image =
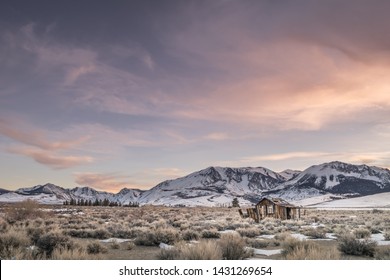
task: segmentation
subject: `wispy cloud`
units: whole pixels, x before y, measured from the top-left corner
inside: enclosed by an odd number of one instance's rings
[[[173,35],[172,44],[165,46],[173,49],[184,63],[192,65],[202,62],[206,65],[206,71],[198,73],[190,78],[163,70],[158,77],[151,78],[114,65],[111,61],[102,59],[98,54],[104,50],[84,48],[54,44],[38,36],[33,25],[26,25],[21,36],[14,38],[28,51],[35,54],[37,58],[37,70],[44,73],[56,71],[62,74],[63,83],[60,87],[60,92],[68,94],[73,106],[100,111],[106,111],[118,114],[143,116],[164,117],[181,123],[188,119],[195,119],[203,121],[212,120],[234,125],[252,127],[256,125],[271,130],[318,130],[335,123],[353,123],[364,121],[363,114],[368,114],[373,121],[377,121],[377,114],[368,113],[379,110],[390,111],[389,86],[386,79],[390,74],[386,62],[364,63],[351,57],[339,48],[319,41],[275,36],[264,42],[257,37],[246,34],[246,40],[232,40],[236,37],[244,36],[234,27],[232,33],[226,33],[225,21],[228,27],[235,21],[219,18],[216,26],[207,21],[198,23],[185,32]],[[119,45],[109,48],[112,54],[123,59],[135,57],[151,70],[156,68],[154,60],[148,52],[139,47],[129,47]],[[227,44],[232,44],[229,48],[212,39],[214,36]],[[196,60],[192,61],[193,56],[183,54],[195,54]],[[214,80],[208,77],[210,74],[215,76]],[[277,61],[269,57],[278,57]],[[214,27],[208,30],[207,25]]]
[[[219,141],[229,139],[229,135],[227,133],[219,132],[213,132],[215,133],[211,133],[205,136],[204,139],[209,140]]]
[[[7,151],[29,157],[41,164],[51,167],[55,169],[64,169],[74,167],[80,165],[91,163],[93,162],[93,158],[88,156],[76,156],[60,155],[54,152],[41,150],[32,148],[22,147],[15,147],[11,148],[8,148]]]
[[[245,163],[253,163],[265,161],[279,161],[291,159],[306,158],[316,158],[329,156],[334,155],[330,153],[318,152],[288,152],[290,153],[271,154],[267,155],[255,156],[245,157],[241,159],[240,158],[240,162]]]
[[[79,66],[68,70],[65,79],[65,85],[71,85],[75,83],[80,77],[89,73],[93,73],[95,71],[96,67],[92,65],[88,65],[86,66]]]
[[[36,162],[54,169],[64,169],[91,163],[95,160],[90,156],[80,155],[80,151],[76,151],[79,147],[88,142],[89,136],[85,134],[81,134],[78,138],[73,135],[72,139],[63,139],[68,137],[67,135],[57,131],[53,131],[43,130],[22,119],[18,119],[0,118],[0,135],[4,136],[10,139],[12,144],[5,150],[8,152],[25,156],[31,158]],[[59,138],[62,140],[57,140]]]
[[[186,175],[186,172],[183,170],[179,168],[157,168],[150,170],[150,172],[149,173],[157,177],[169,179],[175,179],[182,176]]]
[[[8,119],[0,118],[0,134],[1,134],[18,142],[24,144],[47,150],[61,150],[73,148],[87,141],[88,137],[84,136],[77,139],[61,140],[62,141],[51,140],[52,134],[42,130],[38,128],[21,121],[20,120],[16,121]]]
[[[123,188],[136,188],[143,189],[146,187],[133,182],[130,177],[121,175],[116,173],[75,173],[75,182],[82,186],[88,186],[96,188],[100,190],[112,192],[117,192]]]
[[[390,166],[390,151],[385,151],[381,152],[368,152],[344,153],[341,158],[347,162],[355,163],[358,164],[362,164],[373,165],[381,167],[385,167],[389,168]]]

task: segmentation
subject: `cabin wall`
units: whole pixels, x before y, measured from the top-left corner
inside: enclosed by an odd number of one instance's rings
[[[288,207],[276,204],[270,200],[264,199],[257,204],[254,208],[249,208],[245,210],[247,211],[246,215],[240,211],[240,215],[243,217],[249,217],[253,219],[258,222],[263,219],[268,217],[273,218],[285,220],[286,219],[300,219],[300,209],[295,207]]]
[[[260,219],[263,219],[267,217],[280,218],[284,217],[283,216],[283,208],[278,205],[277,205],[271,201],[267,200],[264,200],[259,203],[256,206],[257,211],[260,213]]]

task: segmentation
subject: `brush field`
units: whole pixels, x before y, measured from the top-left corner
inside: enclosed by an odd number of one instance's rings
[[[337,259],[390,259],[390,210],[324,210],[308,209],[302,210],[303,215],[300,220],[286,220],[266,219],[257,224],[253,220],[241,218],[237,208],[177,208],[152,206],[132,207],[51,206],[38,204],[32,201],[0,205],[0,259],[55,259],[59,260],[74,259],[111,259],[115,260],[126,259],[261,259],[312,259],[316,260]]]

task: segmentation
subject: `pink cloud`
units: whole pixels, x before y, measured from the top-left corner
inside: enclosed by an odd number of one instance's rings
[[[45,151],[41,150],[22,147],[17,148],[12,148],[6,149],[10,152],[26,156],[34,160],[39,163],[50,167],[54,169],[64,169],[69,168],[80,165],[91,163],[93,162],[93,158],[88,156],[74,156],[60,155],[49,151]]]
[[[128,177],[117,174],[111,173],[75,173],[75,182],[82,186],[88,186],[96,188],[102,190],[112,192],[116,192],[123,188],[134,188],[143,189],[146,187],[135,183]]]
[[[43,131],[36,127],[34,127],[26,122],[21,120],[12,120],[8,119],[0,118],[0,134],[1,134],[20,143],[28,145],[33,146],[46,150],[61,150],[73,148],[87,141],[89,137],[85,136],[75,139],[68,140],[54,141],[50,140],[47,134],[50,134],[46,131]]]

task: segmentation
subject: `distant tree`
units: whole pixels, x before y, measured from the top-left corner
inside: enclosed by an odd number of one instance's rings
[[[103,201],[102,206],[109,206],[110,204],[110,202],[106,197]]]
[[[234,198],[232,202],[232,207],[240,207],[239,204],[238,198]]]

